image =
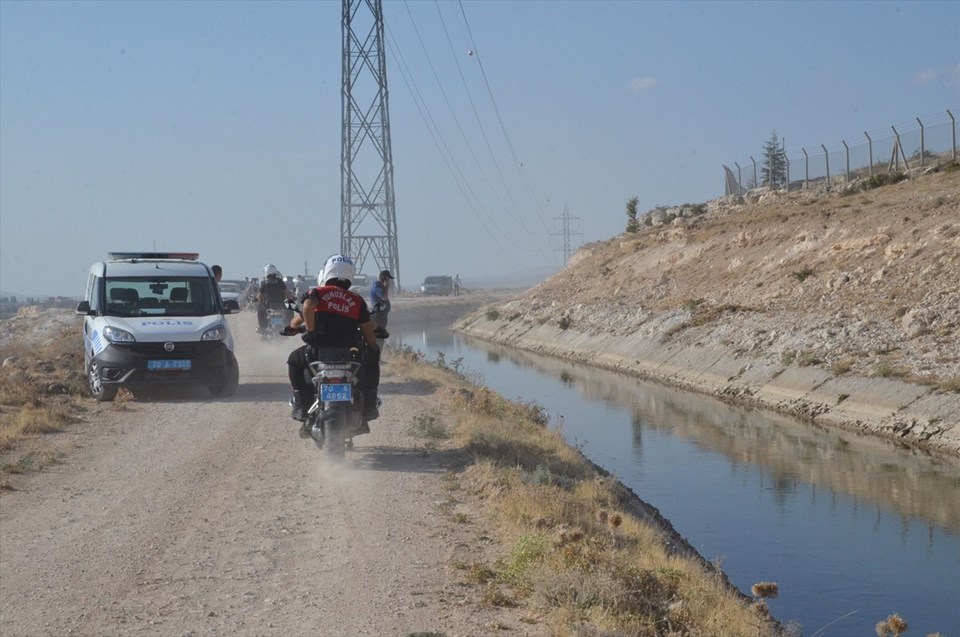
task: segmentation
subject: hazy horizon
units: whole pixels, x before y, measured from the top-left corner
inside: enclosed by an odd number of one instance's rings
[[[466,281],[562,267],[562,214],[570,213],[569,247],[615,236],[625,228],[625,201],[636,195],[641,212],[660,205],[706,202],[723,194],[723,165],[760,153],[775,129],[792,150],[817,148],[928,117],[960,112],[960,2],[802,2],[384,2],[400,279],[411,290],[428,274],[458,274]],[[267,262],[287,273],[315,272],[340,245],[341,5],[335,2],[0,2],[0,288],[21,294],[79,296],[90,265],[116,250],[198,251],[205,263],[223,265],[225,279],[258,276]]]

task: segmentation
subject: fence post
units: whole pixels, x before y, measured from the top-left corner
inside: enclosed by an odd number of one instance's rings
[[[895,144],[894,153],[896,155],[899,149],[899,155],[897,155],[897,169],[899,173],[899,160],[901,156],[904,163],[904,170],[909,170],[909,165],[902,147],[899,135],[894,126],[891,126],[895,136],[896,140]]]
[[[874,175],[872,145],[872,140],[866,130],[864,133],[868,140],[869,158],[869,176],[872,178]]]
[[[921,136],[920,139],[920,165],[922,168],[925,164],[925,139],[924,135],[925,133],[923,124],[919,117],[915,117],[920,127]]]
[[[755,159],[751,156],[750,156],[753,166],[753,178],[754,188],[759,187],[757,176],[757,165]]]
[[[738,194],[738,196],[742,196],[743,189],[742,188],[741,170],[738,162],[735,162],[735,165],[737,168]]]
[[[785,163],[785,173],[786,179],[785,186],[785,190],[788,194],[790,190],[790,162],[786,155],[785,144],[785,138],[781,138],[781,149],[783,153],[782,157]]]
[[[953,162],[957,162],[957,155],[956,132],[956,127],[955,118],[948,108],[947,113],[951,120],[952,138],[952,158]]]
[[[845,148],[846,165],[846,169],[845,176],[848,183],[850,180],[850,165],[849,148],[846,142],[842,141]]]
[[[802,151],[804,155],[805,159],[805,169],[804,190],[808,189],[809,173],[809,158],[806,150],[802,146]]]
[[[830,175],[829,158],[829,154],[825,146],[821,144],[821,148],[822,148],[825,154],[826,170],[826,184],[829,189],[831,185]]]

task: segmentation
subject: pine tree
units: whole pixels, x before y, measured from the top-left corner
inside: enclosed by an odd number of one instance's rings
[[[626,204],[626,214],[628,218],[626,226],[626,232],[631,233],[635,233],[638,231],[639,227],[637,216],[638,197],[632,197]]]
[[[773,189],[778,189],[786,186],[787,172],[788,161],[786,155],[784,142],[779,140],[775,128],[772,132],[770,140],[764,145],[763,152],[763,163],[761,171],[762,179],[763,184],[768,186]]]

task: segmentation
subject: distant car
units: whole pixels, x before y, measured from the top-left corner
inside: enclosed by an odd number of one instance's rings
[[[425,295],[439,295],[446,296],[453,293],[453,280],[451,276],[437,275],[432,275],[425,278],[421,286],[421,292]]]
[[[220,291],[221,297],[224,301],[229,300],[234,300],[240,303],[243,287],[242,282],[228,281],[223,280],[218,283],[218,287]]]

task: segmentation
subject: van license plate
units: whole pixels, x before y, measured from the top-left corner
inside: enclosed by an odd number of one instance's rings
[[[192,362],[191,360],[163,359],[165,360],[148,360],[148,370],[152,371],[167,370],[190,370]]]
[[[335,402],[352,401],[352,385],[349,383],[342,383],[340,384],[321,384],[321,400],[325,401]]]

